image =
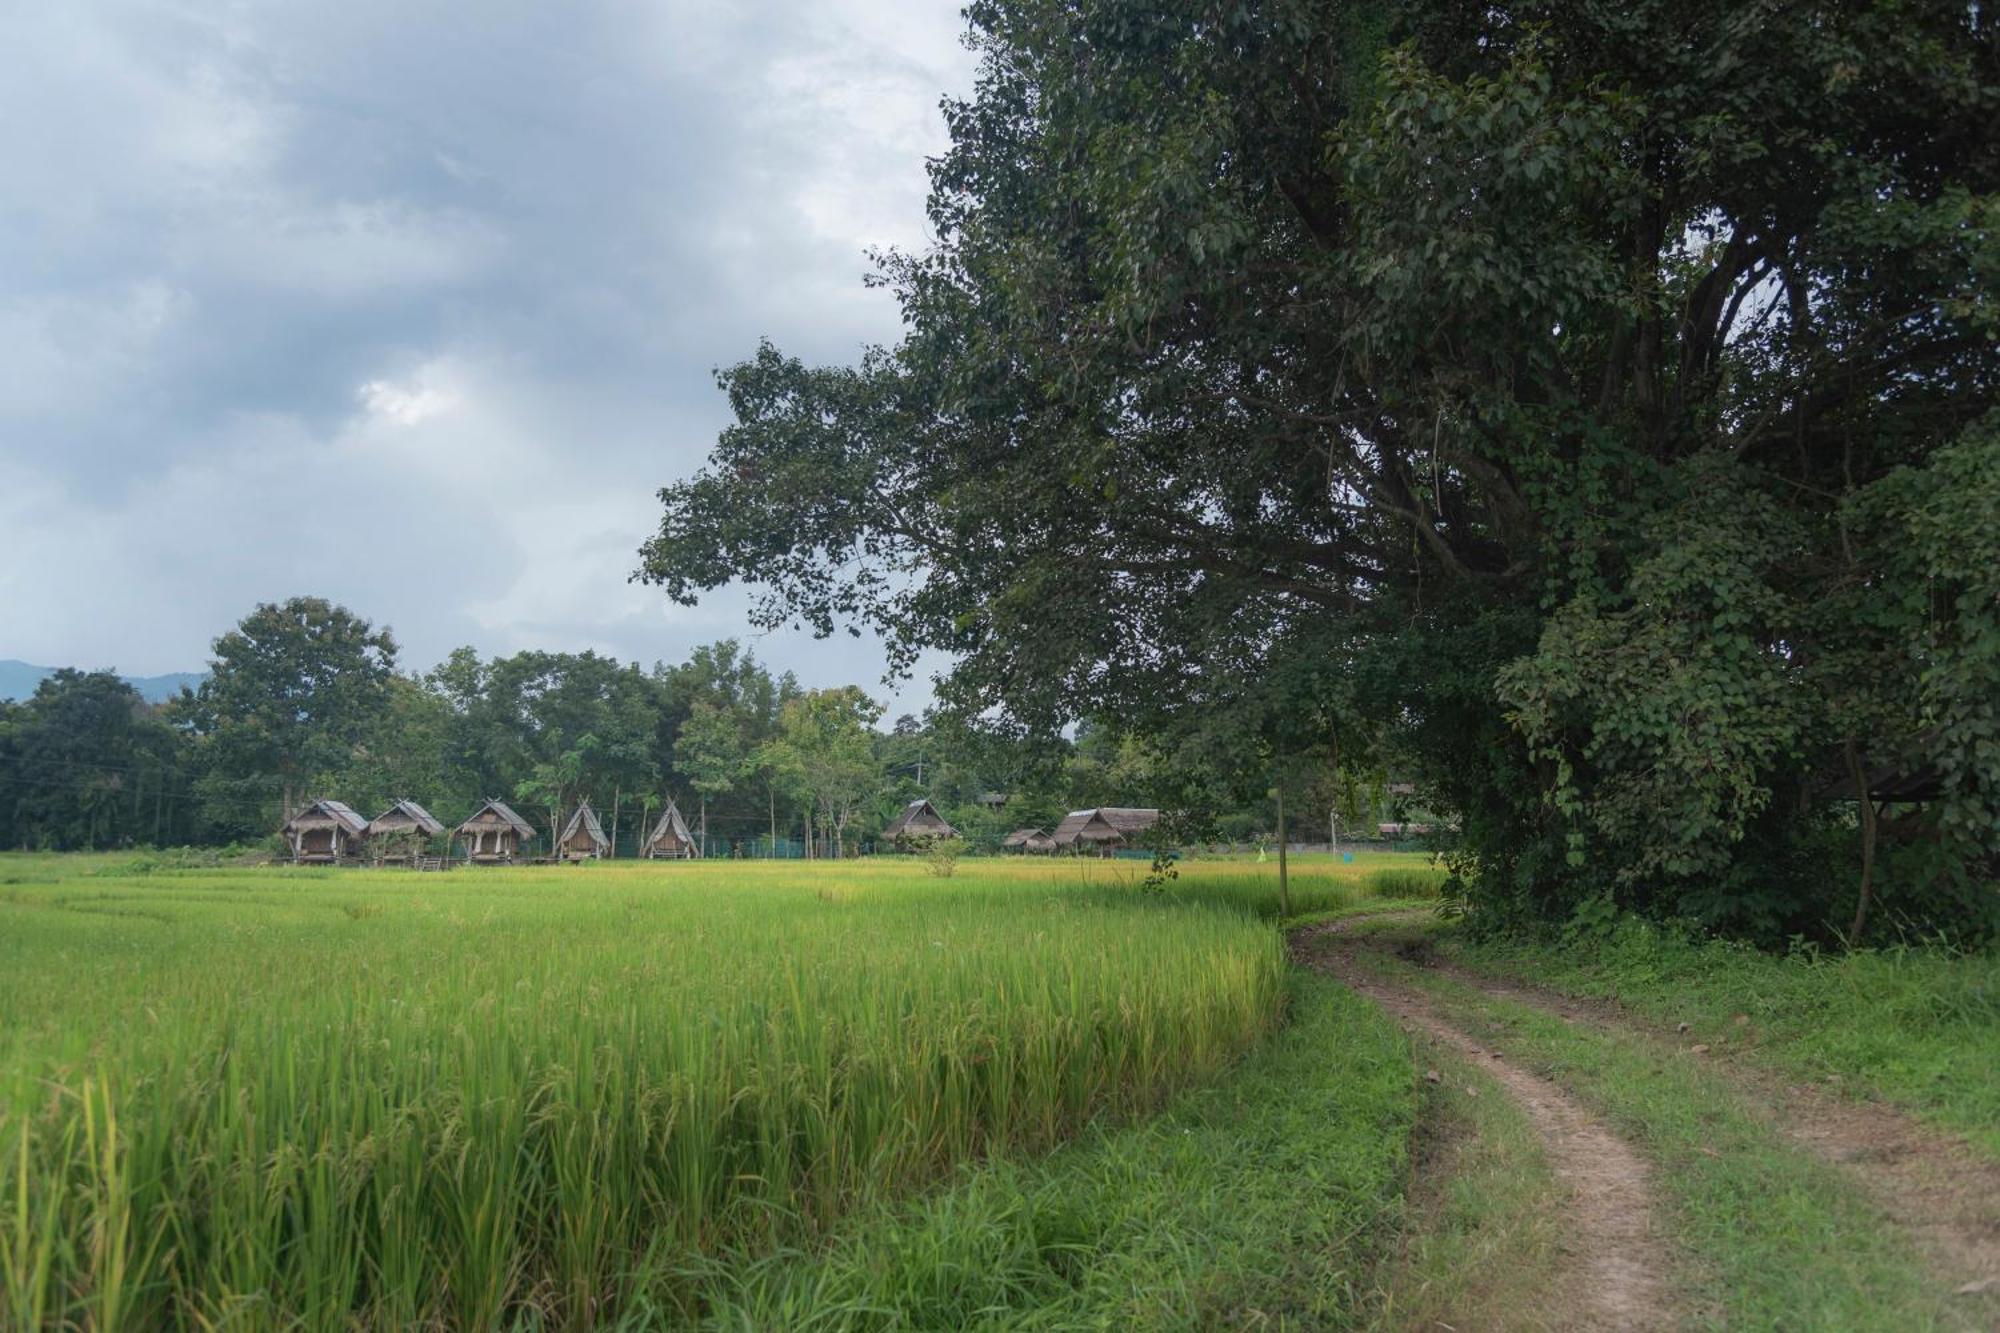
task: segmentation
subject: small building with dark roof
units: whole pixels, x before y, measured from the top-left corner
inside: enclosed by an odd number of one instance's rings
[[[454,831],[455,838],[466,844],[468,859],[476,863],[489,864],[510,862],[519,856],[523,844],[535,836],[534,828],[503,802],[490,798]]]
[[[280,830],[290,841],[293,860],[300,863],[332,863],[357,855],[366,841],[368,823],[343,802],[321,798],[309,804],[288,819]]]
[[[368,824],[366,832],[370,838],[410,834],[425,838],[437,836],[444,831],[444,826],[421,805],[408,799],[401,799]]]
[[[1025,828],[1012,831],[1002,839],[1003,850],[1021,853],[1045,854],[1054,851],[1056,844],[1052,836],[1046,831],[1036,828]]]
[[[1129,808],[1101,807],[1071,812],[1059,824],[1052,834],[1052,841],[1059,849],[1108,851],[1132,845],[1139,835],[1154,827],[1160,819],[1160,810],[1151,808]]]
[[[555,854],[559,860],[566,861],[603,858],[609,848],[609,841],[593,808],[586,802],[580,804],[564,828],[556,843]]]
[[[958,830],[945,820],[928,800],[920,798],[909,803],[883,831],[884,840],[902,844],[960,836]]]
[[[670,798],[660,818],[651,831],[641,849],[641,855],[649,859],[691,859],[697,855],[697,844],[675,802]]]

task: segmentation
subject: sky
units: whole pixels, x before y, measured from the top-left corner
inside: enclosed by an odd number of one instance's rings
[[[908,709],[929,696],[922,679],[885,691],[878,643],[751,631],[736,589],[686,609],[627,579],[659,515],[655,490],[696,470],[728,415],[712,371],[752,354],[759,336],[811,361],[847,361],[898,332],[893,298],[862,286],[869,247],[925,245],[923,160],[946,143],[939,98],[969,92],[974,70],[955,0],[567,0],[342,0],[69,0],[17,9],[0,55],[0,522],[0,657],[143,674],[202,668],[211,640],[261,601],[324,595],[395,631],[405,667],[424,669],[462,643],[490,655],[534,648],[676,662],[698,644],[733,635],[810,685],[859,682]]]

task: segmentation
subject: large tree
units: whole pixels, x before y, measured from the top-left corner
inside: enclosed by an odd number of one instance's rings
[[[662,492],[666,512],[640,571],[682,600],[738,577],[762,586],[764,620],[878,626],[905,664],[926,647],[956,654],[943,698],[1032,733],[1093,713],[1176,737],[1237,727],[1237,786],[1275,758],[1320,751],[1349,767],[1394,752],[1462,824],[1464,857],[1491,909],[1560,912],[1592,893],[1762,933],[1850,920],[1862,879],[1830,875],[1815,853],[1896,789],[1935,798],[1904,831],[1960,866],[2000,844],[2000,722],[1973,702],[2000,688],[1987,576],[1955,544],[1990,542],[2000,459],[1994,426],[2000,41],[1976,5],[1895,0],[1747,7],[1729,0],[1565,0],[1329,5],[1313,0],[982,0],[967,9],[982,64],[975,95],[946,106],[953,146],[931,164],[933,250],[884,258],[880,277],[902,300],[907,336],[850,367],[810,368],[768,346],[720,377],[736,417],[700,476]]]
[[[301,597],[260,605],[234,629],[215,640],[209,674],[196,691],[184,691],[176,712],[201,737],[206,765],[237,788],[247,784],[280,798],[285,818],[296,808],[302,784],[347,765],[385,706],[397,648],[390,632],[321,597]]]

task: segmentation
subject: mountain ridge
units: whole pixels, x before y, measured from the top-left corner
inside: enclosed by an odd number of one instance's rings
[[[0,699],[20,701],[31,697],[41,681],[55,672],[58,668],[34,664],[16,659],[0,659]],[[167,673],[149,676],[120,675],[150,703],[160,703],[177,695],[183,686],[196,687],[209,674],[205,671]]]

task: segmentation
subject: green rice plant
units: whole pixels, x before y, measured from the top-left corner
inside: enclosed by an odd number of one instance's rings
[[[1136,891],[1138,866],[972,862],[942,882],[911,862],[605,864],[586,877],[555,868],[466,871],[228,869],[126,878],[92,875],[96,861],[20,857],[0,891],[0,1136],[13,1168],[0,1178],[0,1324],[9,1327],[590,1327],[700,1298],[693,1274],[820,1237],[858,1209],[930,1186],[961,1163],[1052,1148],[1095,1119],[1130,1120],[1222,1070],[1274,1028],[1282,1012],[1283,964],[1266,866],[1206,866],[1163,895]],[[1353,896],[1367,867],[1299,858],[1293,895]]]

